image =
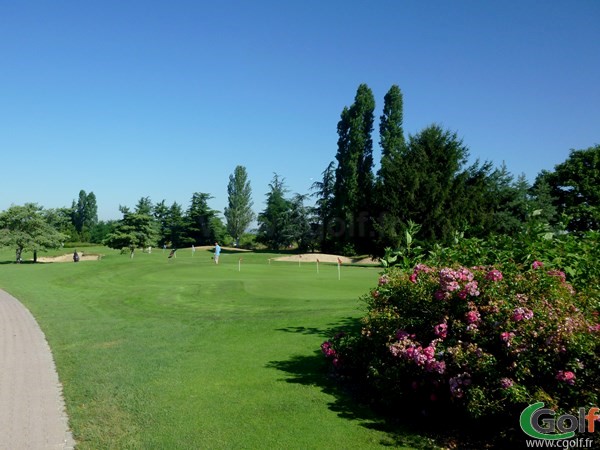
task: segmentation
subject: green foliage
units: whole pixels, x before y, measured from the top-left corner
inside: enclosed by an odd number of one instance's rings
[[[380,250],[387,247],[397,248],[401,245],[402,223],[401,217],[402,191],[396,188],[402,181],[401,177],[402,173],[401,169],[403,158],[406,153],[406,143],[403,128],[403,99],[400,87],[393,85],[384,98],[383,114],[380,118],[380,144],[382,152],[381,165],[377,175],[377,179],[375,187],[374,199],[378,216],[375,228],[377,235],[377,244]]]
[[[363,297],[368,312],[362,321],[362,331],[358,334],[347,334],[323,343],[322,349],[339,377],[356,385],[367,386],[367,396],[392,411],[398,403],[415,412],[425,409],[427,414],[477,419],[496,420],[514,427],[523,408],[537,401],[545,401],[549,407],[562,412],[573,412],[580,406],[597,405],[600,400],[600,233],[590,232],[580,235],[549,232],[545,225],[530,219],[526,230],[516,240],[501,234],[486,241],[475,238],[464,239],[458,234],[453,245],[446,247],[438,246],[426,256],[412,249],[409,234],[404,250],[390,254],[386,262],[388,269],[368,296]],[[407,271],[410,263],[420,262]]]
[[[0,246],[9,246],[15,248],[15,257],[17,262],[21,261],[23,251],[34,251],[34,261],[36,260],[37,252],[59,247],[69,237],[55,229],[53,225],[57,220],[55,212],[51,210],[47,213],[42,207],[32,203],[28,203],[22,206],[12,206],[8,209],[0,214]]]
[[[590,309],[588,297],[576,293],[563,272],[548,269],[537,262],[529,270],[508,264],[499,269],[481,266],[469,269],[461,266],[454,268],[435,268],[420,264],[411,275],[399,269],[392,269],[380,279],[379,286],[365,299],[368,309],[360,336],[325,344],[337,370],[346,376],[364,377],[378,400],[390,406],[398,404],[417,410],[424,408],[431,414],[445,415],[453,411],[469,418],[511,417],[515,424],[524,406],[544,399],[551,408],[572,412],[579,406],[597,404],[600,392],[600,325]],[[356,347],[363,353],[356,356]]]
[[[244,166],[237,166],[232,175],[230,175],[227,189],[228,193],[228,207],[226,207],[224,212],[227,230],[234,239],[236,245],[238,245],[241,237],[255,217],[252,207],[253,203],[251,198],[252,194],[251,188],[246,169]]]
[[[77,203],[73,200],[71,210],[71,219],[76,231],[81,234],[85,229],[90,230],[98,223],[97,206],[97,202],[95,194],[91,191],[88,195],[84,190],[80,190]]]
[[[336,156],[338,164],[335,175],[333,212],[335,212],[336,223],[332,230],[336,237],[337,248],[348,248],[353,247],[356,252],[369,251],[371,247],[371,234],[372,194],[374,181],[372,172],[373,160],[373,148],[372,135],[375,103],[372,91],[366,84],[361,84],[358,88],[353,104],[343,109],[338,126],[338,148]]]
[[[224,227],[221,221],[217,216],[217,212],[208,206],[208,201],[213,197],[206,193],[194,193],[191,200],[190,206],[186,214],[186,234],[190,242],[196,245],[212,245],[219,240],[223,238],[223,234]]]
[[[267,198],[265,210],[259,214],[258,219],[259,229],[258,227],[257,241],[262,243],[269,248],[276,249],[284,248],[292,244],[293,240],[293,236],[289,233],[289,225],[288,221],[291,204],[285,197],[287,190],[285,186],[285,180],[275,173],[271,183],[269,185],[270,190],[266,196]]]
[[[543,171],[538,177],[535,184],[547,183],[551,189],[551,194],[554,199],[554,203],[560,213],[567,214],[570,218],[568,229],[574,231],[598,230],[600,226],[600,144],[584,150],[571,150],[569,157],[566,161],[556,166],[553,172]]]
[[[139,211],[131,212],[127,207],[120,207],[124,218],[115,224],[111,233],[109,233],[104,242],[104,245],[117,250],[129,249],[132,258],[136,248],[145,248],[151,246],[156,246],[157,234],[155,223],[153,217],[146,212],[147,208],[142,204],[137,205],[142,206]]]
[[[322,180],[314,182],[311,188],[314,192],[312,196],[316,197],[315,208],[314,214],[316,219],[314,232],[317,238],[319,246],[323,252],[331,252],[335,247],[335,243],[331,232],[334,225],[335,215],[334,205],[335,205],[334,191],[335,187],[335,166],[333,160],[322,173]]]
[[[414,236],[420,231],[420,226],[409,220],[404,236],[404,246],[399,248],[395,249],[389,247],[385,249],[385,253],[381,261],[384,268],[388,268],[394,266],[400,267],[404,270],[409,270],[421,261],[424,256],[424,251],[422,247],[418,245],[415,245]]]

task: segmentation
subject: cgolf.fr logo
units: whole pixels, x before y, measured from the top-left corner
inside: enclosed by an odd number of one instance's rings
[[[529,406],[523,410],[520,416],[520,425],[522,430],[529,436],[537,439],[552,440],[559,440],[570,439],[575,436],[576,432],[582,433],[586,432],[590,433],[594,433],[596,420],[600,419],[600,408],[596,407],[592,407],[587,410],[583,407],[578,409],[578,415],[564,414],[556,417],[556,413],[552,410],[544,407],[544,402],[539,402]]]

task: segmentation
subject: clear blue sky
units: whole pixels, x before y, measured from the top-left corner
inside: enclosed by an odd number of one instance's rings
[[[396,83],[404,93],[404,130],[413,135],[434,122],[460,135],[473,157],[506,165],[515,176],[524,173],[531,182],[541,169],[550,169],[567,158],[570,150],[600,144],[600,1],[462,1],[259,1],[30,1],[0,2],[0,211],[16,203],[35,202],[47,208],[69,206],[82,188],[97,195],[100,219],[119,219],[118,205],[134,206],[140,196],[188,206],[193,192],[209,192],[215,197],[209,206],[221,211],[227,202],[227,179],[238,163],[247,167],[253,190],[255,211],[260,211],[274,171],[285,177],[290,193],[304,193],[336,155],[336,126],[343,107],[352,103],[358,84],[367,83],[375,93],[378,119],[386,91]],[[374,142],[379,142],[376,120]]]

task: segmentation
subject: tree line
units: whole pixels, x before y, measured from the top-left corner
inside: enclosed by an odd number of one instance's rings
[[[275,173],[267,195],[266,208],[258,217],[259,226],[257,240],[274,249],[296,244],[301,250],[317,248],[322,251],[348,255],[365,254],[382,256],[387,249],[397,249],[406,245],[408,239],[426,249],[451,243],[459,236],[485,239],[497,235],[516,237],[533,225],[570,232],[597,230],[600,223],[600,145],[581,150],[571,150],[569,157],[552,171],[541,171],[531,186],[523,174],[515,178],[504,165],[495,168],[490,161],[469,163],[469,150],[457,134],[434,124],[406,138],[403,128],[403,96],[399,86],[393,85],[385,95],[382,115],[379,119],[379,140],[381,158],[378,171],[374,173],[373,142],[375,100],[371,89],[365,84],[360,84],[352,105],[343,108],[337,126],[338,139],[335,157],[322,172],[322,178],[311,186],[314,206],[306,207],[307,195],[297,194],[287,199],[284,178]]]
[[[269,187],[264,208],[257,216],[253,211],[252,191],[246,168],[238,165],[228,179],[228,205],[222,213],[209,207],[210,193],[194,192],[187,208],[175,202],[169,206],[164,200],[154,204],[149,197],[142,197],[134,207],[120,206],[122,220],[98,221],[96,195],[81,190],[69,208],[45,209],[35,204],[12,206],[0,214],[0,245],[15,247],[17,261],[24,250],[37,251],[59,246],[66,241],[100,243],[113,248],[134,250],[151,246],[181,247],[195,245],[211,245],[217,241],[241,246],[254,219],[258,226],[249,239],[272,249],[296,247],[300,250],[318,250],[348,255],[365,254],[380,256],[388,249],[397,249],[406,244],[407,236],[416,237],[424,248],[451,243],[458,236],[484,238],[496,235],[516,237],[534,222],[550,229],[560,228],[568,232],[596,231],[600,222],[600,145],[581,150],[571,150],[567,159],[552,171],[541,171],[531,186],[523,175],[515,178],[504,165],[495,168],[490,161],[469,163],[469,149],[455,133],[433,124],[413,135],[405,136],[403,128],[403,96],[399,86],[393,85],[385,95],[382,114],[379,118],[379,142],[381,157],[378,171],[374,173],[373,142],[375,99],[367,84],[360,84],[352,104],[343,108],[337,126],[337,152],[309,193],[289,195],[284,176],[275,173]]]
[[[118,207],[123,217],[119,220],[98,221],[96,194],[81,190],[77,201],[73,200],[71,207],[46,209],[36,204],[14,205],[0,213],[0,246],[9,246],[15,248],[17,262],[21,261],[23,251],[32,251],[36,262],[38,252],[62,246],[67,242],[72,245],[87,243],[102,244],[114,249],[129,250],[132,256],[136,249],[157,246],[173,248],[195,245],[212,245],[226,240],[237,246],[255,216],[252,210],[251,188],[246,169],[238,165],[230,177],[228,187],[228,206],[224,212],[226,223],[219,217],[219,212],[209,207],[210,194],[197,192],[193,194],[188,208],[184,210],[183,206],[176,202],[168,206],[164,200],[154,204],[149,197],[142,197],[133,208],[126,206]]]
[[[468,166],[469,150],[457,134],[434,124],[406,138],[403,128],[403,97],[399,86],[393,85],[384,97],[383,111],[379,121],[380,169],[373,173],[373,137],[375,101],[371,89],[364,83],[358,87],[352,106],[343,108],[338,125],[338,146],[335,160],[324,170],[322,180],[315,185],[318,246],[323,250],[349,254],[365,254],[382,255],[386,248],[398,248],[405,243],[406,233],[416,224],[419,230],[418,237],[425,246],[450,243],[457,235],[484,238],[499,234],[516,236],[525,229],[530,221],[542,222],[549,227],[563,227],[568,231],[597,230],[600,222],[600,145],[583,150],[572,150],[567,160],[556,166],[554,171],[542,171],[531,186],[522,174],[515,179],[504,165],[495,169],[492,163],[476,161]]]

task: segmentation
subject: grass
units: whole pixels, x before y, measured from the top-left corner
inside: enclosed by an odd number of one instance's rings
[[[321,264],[319,275],[314,264],[268,263],[269,253],[223,253],[218,267],[210,260],[210,252],[182,250],[171,260],[159,249],[150,254],[137,253],[133,259],[106,248],[85,248],[85,253],[104,253],[102,260],[71,263],[0,265],[0,286],[22,301],[34,314],[50,343],[63,387],[71,424],[79,449],[117,448],[121,449],[274,448],[296,449],[405,448],[433,448],[428,439],[388,425],[338,391],[328,378],[325,364],[318,350],[321,342],[337,330],[354,324],[363,313],[358,297],[376,284],[379,268],[342,267],[342,280],[338,282],[336,265]],[[0,261],[11,261],[13,252],[2,251]],[[238,271],[239,256],[244,258]]]

